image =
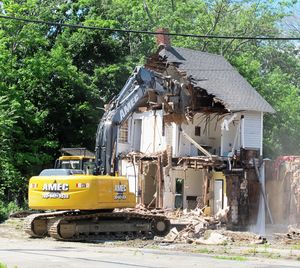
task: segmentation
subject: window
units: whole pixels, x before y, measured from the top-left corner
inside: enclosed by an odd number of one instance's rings
[[[201,127],[199,126],[195,126],[195,136],[201,136]]]
[[[119,129],[119,142],[122,143],[127,143],[128,141],[128,121],[125,121],[121,126]]]
[[[61,162],[61,168],[64,169],[81,169],[80,164],[80,160],[64,160],[62,161]]]

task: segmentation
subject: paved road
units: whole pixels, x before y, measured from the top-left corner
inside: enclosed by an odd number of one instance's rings
[[[41,240],[37,239],[23,240],[17,240],[0,237],[0,263],[7,264],[8,268],[12,267],[25,268],[32,268],[69,267],[73,268],[92,267],[102,267],[109,268],[122,267],[127,268],[131,267],[136,268],[142,268],[147,267],[151,268],[178,267],[203,267],[207,268],[232,267],[246,268],[253,267],[264,267],[277,268],[300,267],[300,261],[293,261],[250,258],[246,261],[236,261],[220,259],[216,259],[212,256],[201,254],[195,254],[159,249],[143,249],[125,248],[104,246],[103,244],[89,244],[81,243],[59,242],[48,239]]]

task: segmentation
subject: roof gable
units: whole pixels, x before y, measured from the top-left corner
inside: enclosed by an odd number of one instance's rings
[[[241,110],[256,111],[274,113],[275,111],[271,106],[246,80],[225,58],[219,55],[184,48],[172,47],[169,46],[162,49],[159,53],[159,55],[165,58],[167,62],[175,64],[179,70],[186,72],[187,76],[191,76],[198,87],[205,89],[208,93],[213,95],[224,104],[225,108],[231,111],[237,111]]]

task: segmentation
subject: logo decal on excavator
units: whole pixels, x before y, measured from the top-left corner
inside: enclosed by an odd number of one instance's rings
[[[121,182],[119,182],[119,184],[114,185],[114,189],[117,194],[114,196],[114,200],[126,200],[126,195],[123,194],[126,192],[126,186],[125,184],[121,184]]]
[[[119,185],[115,185],[115,192],[119,192],[117,193],[122,192],[126,192],[126,185],[118,184]]]
[[[51,184],[45,184],[43,185],[43,189],[41,190],[46,191],[54,192],[61,191],[68,191],[69,189],[69,185],[65,183],[64,184],[60,183],[51,183],[53,184],[49,183]]]
[[[69,198],[69,194],[61,193],[62,192],[69,191],[69,185],[66,183],[57,183],[56,181],[52,182],[54,183],[44,184],[42,190],[47,192],[42,194],[42,198],[45,199],[67,199]]]
[[[49,192],[42,195],[43,200],[44,199],[69,199],[69,195],[67,194],[62,193],[58,192]]]
[[[125,104],[124,109],[123,107],[120,111],[120,118],[121,120],[119,121],[122,121],[131,110],[138,101],[140,96],[136,95],[134,97]]]

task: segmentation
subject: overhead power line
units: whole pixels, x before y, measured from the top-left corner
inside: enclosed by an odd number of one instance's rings
[[[66,27],[78,29],[85,29],[99,31],[108,31],[113,32],[130,33],[150,35],[154,35],[158,34],[158,33],[156,32],[140,30],[122,29],[91,26],[87,26],[78,24],[70,24],[62,23],[47,21],[33,19],[29,19],[10,16],[0,15],[0,18],[9,20],[20,21],[26,23],[33,23],[54,26]],[[274,40],[295,41],[300,41],[300,37],[281,37],[259,36],[232,36],[212,35],[208,35],[188,34],[182,33],[160,32],[159,34],[162,35],[174,36],[183,37],[197,38],[208,39],[226,39],[249,40]]]

